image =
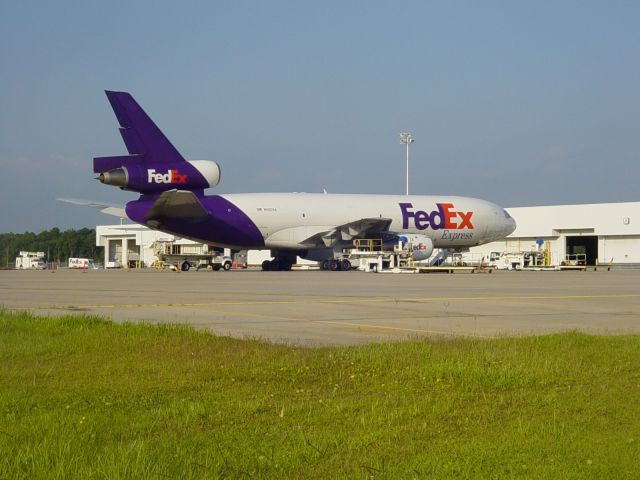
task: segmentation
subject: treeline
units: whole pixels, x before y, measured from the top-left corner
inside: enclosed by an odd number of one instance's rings
[[[84,228],[79,230],[68,230],[61,232],[57,227],[36,234],[32,232],[20,233],[6,233],[0,234],[0,261],[2,265],[13,264],[20,251],[44,252],[48,261],[66,262],[69,257],[87,258],[97,260],[103,260],[103,247],[96,247],[95,243],[96,237],[95,229]]]

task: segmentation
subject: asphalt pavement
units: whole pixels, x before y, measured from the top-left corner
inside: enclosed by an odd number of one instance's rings
[[[149,270],[114,270],[0,271],[0,305],[10,309],[26,309],[38,314],[97,314],[117,321],[185,323],[210,330],[217,334],[243,338],[263,338],[271,341],[308,345],[334,345],[405,339],[420,336],[457,336],[488,337],[536,334],[571,330],[602,334],[640,333],[640,269],[621,269],[612,271],[534,272],[512,272],[437,274],[380,274],[357,272],[294,271],[290,272],[230,271],[202,271],[176,272]]]

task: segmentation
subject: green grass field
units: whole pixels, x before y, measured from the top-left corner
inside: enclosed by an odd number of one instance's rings
[[[550,478],[640,478],[640,336],[599,337],[573,333],[536,337],[487,340],[443,339],[343,348],[306,349],[218,337],[182,326],[122,325],[91,317],[46,318],[0,311],[0,478]]]

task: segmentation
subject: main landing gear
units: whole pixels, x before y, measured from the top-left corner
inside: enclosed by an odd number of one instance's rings
[[[292,259],[285,257],[277,257],[272,260],[267,260],[263,261],[262,266],[262,271],[291,271],[291,270],[296,258]]]

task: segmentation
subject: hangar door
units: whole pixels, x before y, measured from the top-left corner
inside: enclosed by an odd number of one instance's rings
[[[586,265],[595,265],[598,254],[598,236],[566,236],[566,254],[571,255],[582,254],[586,255]]]

